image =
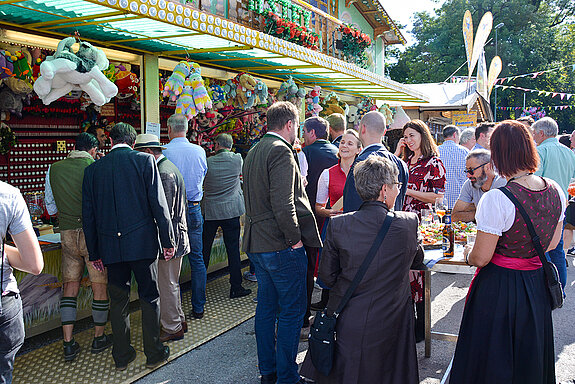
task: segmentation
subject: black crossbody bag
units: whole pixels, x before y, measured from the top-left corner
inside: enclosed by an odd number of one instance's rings
[[[326,376],[328,376],[332,368],[335,350],[336,336],[336,322],[337,318],[349,300],[364,276],[375,255],[387,233],[394,217],[393,213],[389,212],[386,216],[385,220],[381,227],[373,244],[336,310],[331,316],[327,314],[325,310],[316,314],[314,321],[310,328],[309,343],[308,351],[310,354],[312,362],[317,371]]]
[[[562,307],[564,298],[561,283],[560,283],[557,269],[554,264],[547,260],[544,250],[540,241],[540,237],[536,234],[532,222],[524,208],[516,197],[505,187],[500,187],[499,190],[503,192],[511,201],[515,206],[523,218],[526,224],[536,250],[542,263],[545,274],[547,287],[551,302],[552,310]]]

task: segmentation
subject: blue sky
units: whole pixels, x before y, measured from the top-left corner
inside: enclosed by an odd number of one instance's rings
[[[412,35],[408,32],[412,27],[412,16],[419,11],[427,11],[431,14],[433,14],[433,10],[441,5],[445,0],[415,0],[393,1],[388,1],[386,0],[381,2],[387,12],[392,19],[398,23],[407,26],[401,30],[409,45],[413,44],[414,40]]]

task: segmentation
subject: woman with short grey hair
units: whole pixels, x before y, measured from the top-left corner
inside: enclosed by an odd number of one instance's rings
[[[360,283],[338,317],[336,327],[337,337],[333,367],[328,377],[316,371],[310,356],[306,356],[300,374],[319,383],[396,383],[415,384],[419,382],[414,326],[414,318],[408,272],[412,269],[425,269],[417,228],[419,219],[415,213],[396,212],[388,232]],[[398,170],[388,158],[373,155],[355,165],[354,170],[357,191],[364,201],[358,211],[332,217],[328,227],[321,260],[319,265],[318,276],[331,291],[327,306],[328,315],[333,313],[350,285],[373,243],[388,213],[393,207],[399,193]]]
[[[375,201],[379,198],[384,186],[387,186],[386,190],[392,191],[394,184],[400,185],[397,181],[398,177],[398,169],[392,162],[382,157],[372,155],[365,160],[357,164],[354,170],[354,177],[356,181],[356,189],[363,201]],[[384,203],[386,203],[387,195],[384,194]]]

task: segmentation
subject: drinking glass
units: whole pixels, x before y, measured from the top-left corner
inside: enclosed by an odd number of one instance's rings
[[[447,209],[447,205],[445,199],[442,197],[435,199],[435,210],[436,214],[440,217],[441,222],[443,218],[446,213]]]
[[[432,224],[433,222],[433,214],[432,210],[428,209],[423,209],[421,212],[421,224],[424,226],[428,226]]]

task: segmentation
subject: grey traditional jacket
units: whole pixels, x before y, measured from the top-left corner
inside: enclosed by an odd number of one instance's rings
[[[232,152],[228,150],[222,149],[216,155],[212,156],[207,159],[208,170],[204,180],[204,193],[202,201],[202,210],[205,220],[221,220],[239,217],[245,213],[244,199],[240,181],[243,161],[241,155]]]
[[[246,210],[246,223],[244,231],[242,248],[246,252],[252,253],[273,252],[285,249],[296,244],[301,240],[305,245],[312,247],[321,247],[321,242],[316,224],[308,198],[306,194],[296,157],[290,144],[278,136],[267,133],[249,152],[245,160],[243,168],[244,182],[244,195]]]
[[[165,157],[162,157],[157,164],[165,194],[175,239],[175,252],[174,257],[180,257],[190,253],[190,247],[187,227],[186,210],[187,206],[186,191],[183,177],[176,166],[169,160]]]

